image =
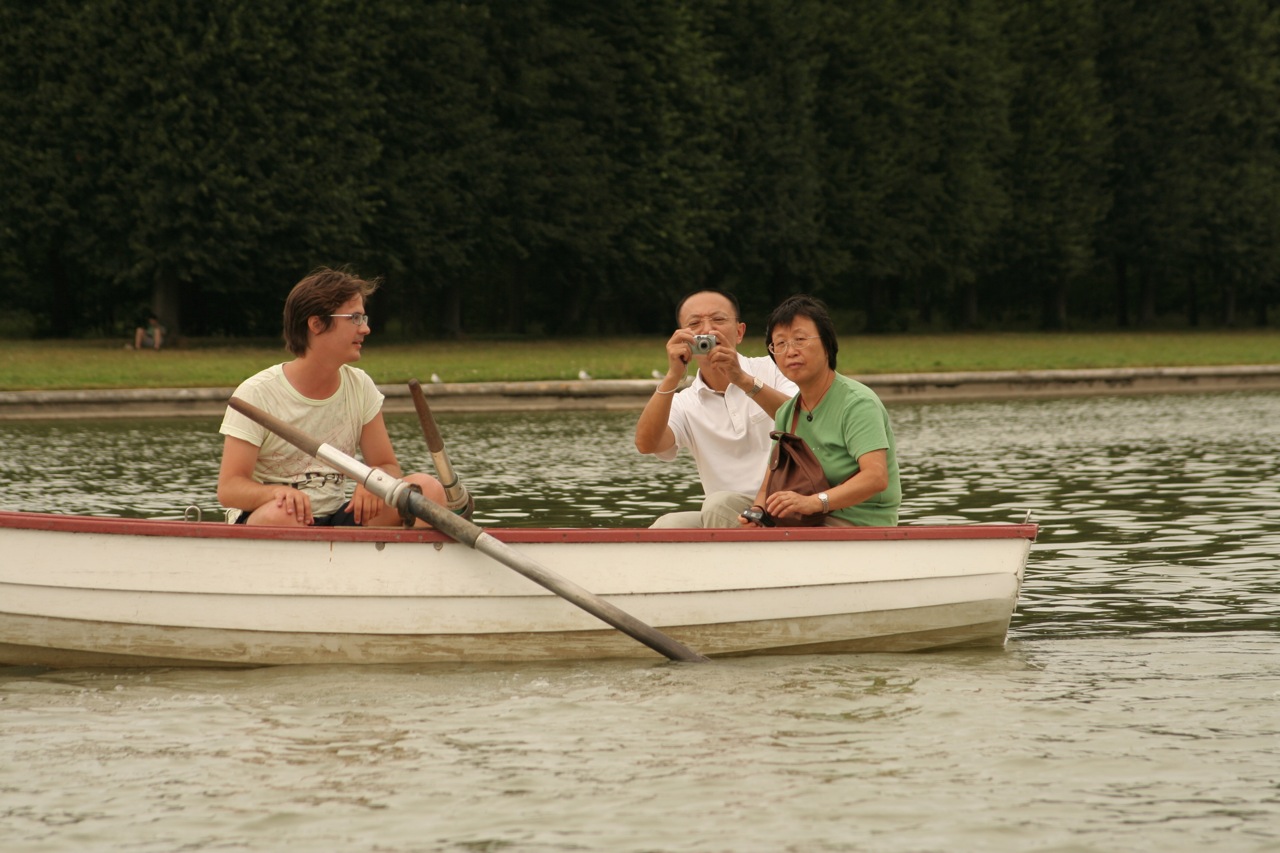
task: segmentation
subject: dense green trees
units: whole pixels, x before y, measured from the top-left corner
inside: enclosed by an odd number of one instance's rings
[[[1001,278],[1019,289],[1009,297],[1012,304],[1038,299],[1025,307],[1032,313],[1038,311],[1043,327],[1062,328],[1069,324],[1070,289],[1086,287],[1097,272],[1097,243],[1110,201],[1108,171],[1111,148],[1111,111],[1102,94],[1096,59],[1102,43],[1101,23],[1092,0],[1029,0],[1014,9],[1007,28],[1016,77],[1011,108],[1011,123],[1015,144],[1002,172],[1011,196],[1012,216],[1007,217],[999,253],[1006,267]]]
[[[298,4],[282,1],[177,5],[159,0],[133,0],[127,3],[58,1],[18,7],[7,3],[4,23],[4,109],[9,126],[24,130],[6,153],[6,184],[14,189],[4,225],[22,260],[10,273],[11,300],[37,312],[55,335],[109,329],[117,322],[132,323],[149,302],[173,326],[240,333],[279,325],[280,285],[315,263],[347,258],[363,248],[363,232],[378,208],[369,176],[380,155],[378,140],[364,129],[377,112],[377,91],[359,77],[358,44],[346,36],[354,4]]]
[[[177,5],[150,0],[20,0],[0,5],[0,194],[0,296],[7,308],[0,334],[25,329],[51,335],[120,334],[150,308],[187,334],[274,334],[286,289],[314,265],[347,263],[388,280],[373,312],[403,335],[665,331],[674,299],[696,286],[731,287],[754,319],[792,291],[817,292],[860,329],[1037,326],[1267,323],[1280,305],[1280,56],[1275,4],[1267,0],[975,0],[945,5],[914,0],[761,0],[612,4],[575,0],[510,3],[409,0],[203,0]]]

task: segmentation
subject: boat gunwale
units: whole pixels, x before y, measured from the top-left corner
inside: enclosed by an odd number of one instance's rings
[[[1039,526],[1034,523],[974,523],[939,525],[901,525],[893,527],[729,529],[576,528],[484,528],[494,538],[507,543],[653,543],[809,541],[852,541],[967,540],[1024,539],[1035,542]],[[18,529],[73,533],[237,540],[275,540],[317,542],[449,543],[454,541],[438,531],[421,528],[316,528],[252,527],[215,522],[0,511],[0,529]]]

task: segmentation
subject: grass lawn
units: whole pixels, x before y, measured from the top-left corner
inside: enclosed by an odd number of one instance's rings
[[[928,335],[842,336],[839,370],[854,376],[880,373],[1247,364],[1280,364],[1280,330],[1094,333],[987,333]],[[189,346],[155,352],[124,349],[122,341],[0,341],[0,390],[137,388],[232,387],[256,371],[290,357],[281,344],[192,341]],[[360,364],[381,384],[398,384],[415,377],[425,382],[435,372],[446,382],[574,380],[582,369],[599,379],[648,378],[653,370],[665,370],[664,337],[647,337],[442,341],[382,344],[374,335]],[[749,356],[764,355],[762,341],[752,334],[740,349]]]

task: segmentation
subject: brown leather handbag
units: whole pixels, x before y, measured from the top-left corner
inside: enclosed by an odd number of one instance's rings
[[[775,442],[770,459],[765,492],[766,496],[782,491],[790,491],[803,495],[814,495],[830,489],[830,485],[815,454],[802,438],[794,434],[798,421],[799,409],[797,405],[793,418],[791,432],[771,431],[770,436]],[[795,527],[821,526],[827,514],[820,512],[796,518],[767,517],[777,526]]]

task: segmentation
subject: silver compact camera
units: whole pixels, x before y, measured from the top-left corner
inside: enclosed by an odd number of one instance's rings
[[[697,354],[705,354],[710,352],[717,344],[717,337],[713,334],[703,334],[701,335],[694,335],[694,342],[692,346],[693,352]]]

